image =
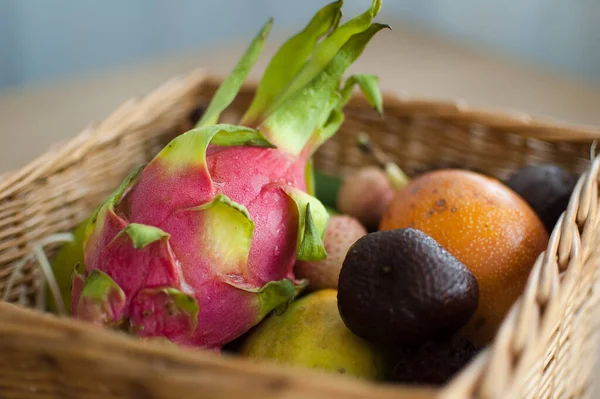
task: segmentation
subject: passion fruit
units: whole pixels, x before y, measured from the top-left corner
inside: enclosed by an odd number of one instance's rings
[[[415,178],[404,188],[396,193],[383,216],[379,227],[381,231],[403,228],[415,228],[428,234],[466,266],[474,274],[479,286],[479,302],[477,310],[462,332],[475,343],[486,344],[491,340],[509,309],[522,292],[534,262],[547,245],[549,237],[544,224],[524,199],[499,180],[479,173],[458,169],[446,169],[426,173]]]
[[[579,177],[558,165],[550,164],[540,164],[538,165],[529,165],[520,169],[506,181],[507,186],[520,195],[532,208],[541,219],[549,233],[553,230],[560,217],[567,207],[571,196]]]

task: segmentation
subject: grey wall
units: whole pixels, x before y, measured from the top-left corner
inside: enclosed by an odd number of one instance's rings
[[[577,75],[600,82],[600,0],[426,0],[422,1],[398,0],[394,6],[394,15],[403,16],[438,33],[471,43],[487,50],[493,50],[560,71]]]
[[[0,0],[0,88],[32,84],[70,75],[95,71],[125,63],[162,56],[181,51],[197,51],[238,37],[244,40],[255,33],[268,16],[275,16],[276,30],[299,28],[326,0],[172,0]],[[381,19],[390,20],[402,19],[438,33],[554,69],[567,72],[600,82],[600,0],[384,0]],[[346,15],[361,12],[371,0],[346,0]]]

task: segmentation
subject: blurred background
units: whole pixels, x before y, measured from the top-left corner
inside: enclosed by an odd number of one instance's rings
[[[322,0],[287,1],[283,0],[231,0],[209,1],[187,0],[107,0],[103,1],[43,0],[1,0],[0,5],[0,46],[1,50],[0,85],[5,88],[34,84],[71,75],[96,71],[145,59],[170,56],[178,53],[206,51],[251,36],[268,16],[275,16],[278,31],[300,28],[316,9],[327,3]],[[596,0],[392,0],[384,1],[381,18],[387,21],[411,25],[476,47],[484,51],[498,53],[549,69],[579,76],[600,84],[600,1]],[[365,0],[347,0],[345,6],[346,15],[361,12],[369,2]]]
[[[263,58],[267,59],[287,35],[300,29],[327,0],[171,0],[79,0],[0,0],[0,130],[4,150],[0,157],[0,171],[21,166],[56,141],[71,137],[90,123],[103,118],[129,97],[146,93],[173,75],[184,74],[200,66],[220,74],[227,74],[248,42],[268,17],[273,16],[276,21]],[[420,97],[466,100],[471,105],[516,110],[547,118],[554,118],[576,123],[600,125],[600,0],[386,0],[377,19],[393,27],[377,36],[354,69],[380,74],[383,89]],[[369,6],[371,0],[345,0],[344,17],[360,13]],[[253,70],[252,77],[259,77],[264,61]]]

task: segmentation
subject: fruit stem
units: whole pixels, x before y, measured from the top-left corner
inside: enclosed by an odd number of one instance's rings
[[[373,158],[380,167],[385,170],[387,176],[394,189],[397,190],[401,189],[407,185],[410,179],[400,167],[396,163],[392,161],[388,154],[384,152],[381,148],[371,141],[370,137],[365,133],[359,133],[357,139],[359,149],[365,154],[372,156]]]

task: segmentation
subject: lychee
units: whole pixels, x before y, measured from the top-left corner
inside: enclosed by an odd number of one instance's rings
[[[314,290],[330,288],[337,289],[339,275],[345,256],[352,244],[368,233],[362,224],[353,217],[346,215],[335,215],[330,218],[324,237],[324,246],[328,256],[325,259],[317,261],[297,261],[295,267],[296,278],[307,279],[309,284],[309,289]]]

